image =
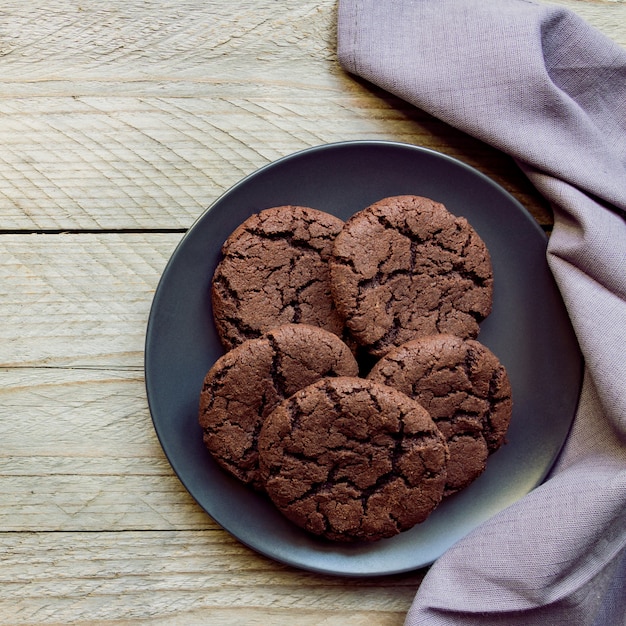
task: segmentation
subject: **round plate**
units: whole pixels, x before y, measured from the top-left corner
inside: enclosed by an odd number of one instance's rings
[[[546,262],[547,237],[530,214],[510,195],[486,176],[450,157],[412,145],[374,141],[360,141],[324,145],[299,152],[268,165],[239,182],[212,205],[186,233],[166,267],[155,294],[147,327],[145,366],[147,396],[155,428],[167,458],[187,490],[216,522],[247,546],[275,560],[308,570],[338,575],[367,576],[394,574],[426,566],[487,518],[524,496],[544,479],[565,441],[576,410],[582,375],[582,359],[564,306]],[[224,240],[245,218],[265,208],[286,204],[310,206],[345,218],[383,197],[404,194],[423,195],[444,203],[453,214],[465,216],[485,241],[492,257],[495,283],[493,313],[482,323],[479,340],[490,348],[506,367],[512,384],[514,407],[507,444],[490,457],[485,473],[465,490],[445,500],[425,522],[395,537],[370,544],[342,545],[319,539],[295,527],[278,512],[266,497],[254,492],[220,470],[204,447],[197,417],[199,393],[206,372],[223,351],[213,325],[210,304],[210,283]]]

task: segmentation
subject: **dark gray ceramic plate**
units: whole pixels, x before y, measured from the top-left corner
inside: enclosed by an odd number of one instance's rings
[[[364,141],[324,145],[293,154],[258,170],[230,189],[207,210],[184,236],[165,269],[154,298],[147,329],[145,367],[147,395],[156,432],[173,469],[189,492],[214,520],[244,544],[269,557],[306,570],[339,575],[366,576],[393,574],[426,566],[483,521],[519,499],[543,481],[562,446],[575,413],[581,381],[581,357],[566,311],[546,263],[546,236],[526,210],[497,184],[467,165],[434,151],[399,143]],[[507,444],[490,458],[486,472],[464,491],[446,500],[424,523],[392,539],[365,545],[337,545],[308,535],[283,518],[266,498],[253,492],[221,471],[205,450],[197,420],[197,402],[204,374],[223,352],[213,327],[210,306],[210,282],[224,240],[245,218],[262,209],[283,204],[308,205],[345,218],[382,197],[401,194],[423,195],[444,203],[452,213],[465,216],[487,243],[493,260],[495,284],[493,313],[482,323],[480,338],[506,365],[513,387],[514,409]]]

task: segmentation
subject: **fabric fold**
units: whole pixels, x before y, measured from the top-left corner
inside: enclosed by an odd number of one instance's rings
[[[361,76],[457,128],[480,139],[547,174],[553,174],[625,212],[624,189],[626,142],[626,51],[567,10],[520,0],[443,0],[374,2],[370,0],[341,0],[339,7],[338,58],[345,70]],[[569,152],[569,161],[563,161],[563,149],[578,143],[585,136],[585,152]],[[595,107],[590,110],[582,107],[589,102]]]
[[[626,113],[626,51],[567,9],[525,0],[340,0],[338,15],[338,57],[343,68],[406,100],[445,122],[511,155],[540,193],[549,200],[554,212],[554,226],[547,249],[548,261],[566,305],[586,363],[585,380],[574,424],[561,456],[544,484],[457,543],[432,566],[418,591],[405,623],[437,625],[546,624],[609,625],[623,623],[626,615],[626,377]]]

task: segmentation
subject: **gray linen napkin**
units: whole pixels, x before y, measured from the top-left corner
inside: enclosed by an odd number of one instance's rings
[[[549,479],[525,498],[489,520],[451,548],[431,568],[418,591],[405,624],[448,625],[621,625],[626,623],[626,216],[626,52],[567,9],[521,0],[340,0],[338,18],[338,55],[342,66],[452,125],[512,155],[534,185],[553,205],[555,222],[548,248],[548,260],[567,307],[586,361],[584,385],[572,432]]]

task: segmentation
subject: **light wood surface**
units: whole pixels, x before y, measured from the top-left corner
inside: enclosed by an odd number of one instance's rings
[[[335,59],[336,7],[335,0],[144,1],[7,0],[0,9],[0,624],[246,624],[401,625],[425,571],[379,579],[344,579],[298,571],[255,554],[225,533],[202,511],[178,481],[163,454],[150,420],[143,381],[143,349],[149,308],[160,274],[182,235],[203,210],[239,179],[278,157],[321,143],[357,139],[389,139],[427,146],[459,158],[485,172],[518,198],[549,231],[550,211],[508,157],[340,70]],[[572,9],[626,47],[626,4],[621,0],[572,0],[557,2]]]

